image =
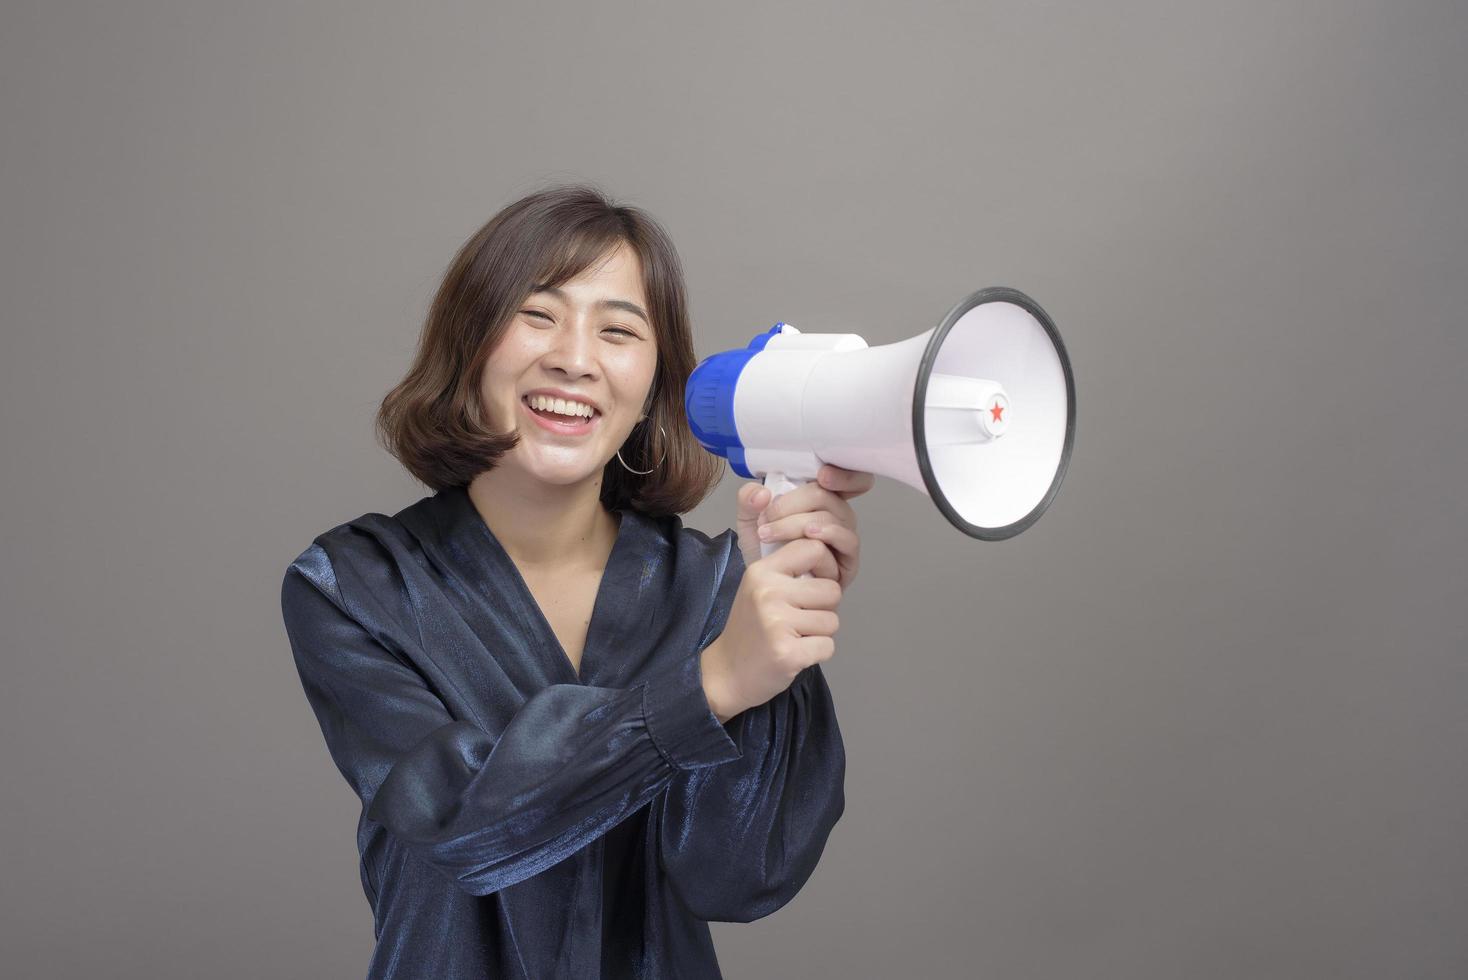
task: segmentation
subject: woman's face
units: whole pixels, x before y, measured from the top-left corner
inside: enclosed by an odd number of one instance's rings
[[[555,289],[532,292],[513,316],[499,345],[488,358],[481,382],[481,397],[491,424],[499,431],[519,430],[521,440],[499,465],[518,468],[546,484],[567,485],[598,477],[638,422],[652,385],[657,363],[657,349],[637,254],[624,242],[576,278]],[[590,423],[571,430],[539,422],[526,397],[543,389],[556,389],[596,408]]]

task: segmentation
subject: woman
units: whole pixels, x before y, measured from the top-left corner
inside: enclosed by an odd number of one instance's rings
[[[431,306],[414,366],[382,404],[377,424],[388,449],[434,493],[391,516],[372,512],[320,535],[286,570],[282,607],[299,674],[334,761],[363,803],[357,839],[377,940],[370,978],[719,977],[707,921],[751,921],[782,907],[807,881],[844,806],[845,751],[821,664],[833,655],[837,602],[857,572],[859,547],[849,498],[870,489],[872,475],[826,466],[820,479],[775,501],[754,481],[740,489],[736,527],[712,539],[679,520],[717,484],[722,466],[688,432],[681,393],[695,363],[680,265],[666,234],[640,210],[614,206],[593,188],[576,186],[537,192],[501,211],[461,248]],[[784,545],[761,560],[759,527]]]

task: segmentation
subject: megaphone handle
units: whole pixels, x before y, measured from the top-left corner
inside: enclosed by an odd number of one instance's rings
[[[810,481],[795,482],[786,478],[784,472],[772,471],[767,473],[762,483],[771,493],[771,505],[780,496]],[[762,542],[761,547],[761,558],[766,557],[782,545],[782,542]],[[813,577],[811,572],[803,572],[798,578],[804,578]]]

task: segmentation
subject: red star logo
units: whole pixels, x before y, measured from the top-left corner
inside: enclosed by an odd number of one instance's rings
[[[997,401],[991,408],[992,421],[997,422],[995,423],[1002,421],[1002,417],[1003,407]]]

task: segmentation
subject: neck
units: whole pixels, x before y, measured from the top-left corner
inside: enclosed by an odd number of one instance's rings
[[[572,485],[550,486],[503,467],[479,474],[468,486],[468,494],[477,511],[506,552],[521,569],[560,569],[581,566],[601,566],[616,539],[620,520],[600,503],[601,478]]]

